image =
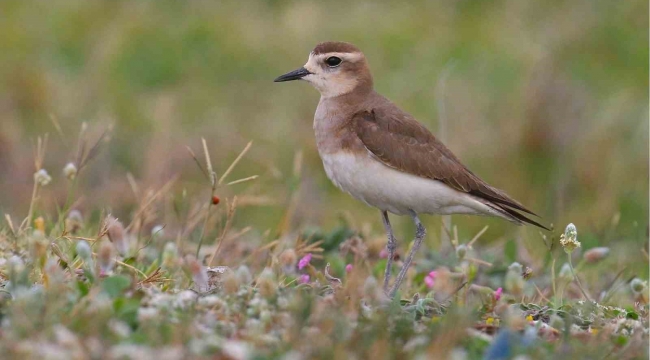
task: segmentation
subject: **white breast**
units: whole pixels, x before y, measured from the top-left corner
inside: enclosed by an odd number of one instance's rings
[[[328,177],[337,187],[369,205],[395,214],[402,215],[408,214],[410,209],[417,213],[440,214],[462,214],[499,215],[493,210],[470,195],[458,191],[439,181],[424,178],[401,172],[385,165],[372,157],[370,153],[362,155],[341,151],[334,153],[321,153],[324,167]]]

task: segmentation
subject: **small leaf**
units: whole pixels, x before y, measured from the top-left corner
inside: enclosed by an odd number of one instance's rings
[[[626,318],[629,319],[637,320],[639,319],[639,315],[636,312],[632,311],[627,311]]]
[[[131,281],[128,277],[117,275],[116,276],[112,276],[105,279],[102,283],[102,289],[110,296],[114,298],[118,296],[125,290],[130,287]]]
[[[124,321],[130,325],[132,329],[136,328],[138,324],[137,316],[138,310],[141,304],[139,299],[129,299],[122,297],[114,299],[113,306],[115,312],[117,316],[120,320]]]
[[[78,281],[76,282],[77,288],[81,294],[81,298],[82,297],[86,296],[89,292],[89,288],[88,284],[82,281]]]

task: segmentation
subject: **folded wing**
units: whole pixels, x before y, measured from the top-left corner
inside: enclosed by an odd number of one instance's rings
[[[401,112],[388,113],[379,109],[370,111],[363,111],[355,114],[350,124],[353,130],[365,146],[375,157],[386,165],[406,173],[440,181],[455,189],[472,195],[488,201],[517,220],[549,230],[546,227],[526,217],[514,210],[536,215],[500,190],[490,186],[464,166],[454,154],[448,149],[427,129],[408,114]]]

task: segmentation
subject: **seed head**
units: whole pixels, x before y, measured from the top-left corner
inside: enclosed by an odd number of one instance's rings
[[[259,290],[260,295],[268,299],[272,297],[276,294],[277,290],[277,285],[275,275],[271,269],[267,268],[260,274],[257,282],[257,286]]]
[[[456,254],[459,260],[463,260],[466,255],[467,251],[467,246],[463,244],[456,246]]]
[[[643,292],[647,291],[648,285],[647,281],[644,281],[638,278],[634,278],[630,283],[630,286],[632,290],[635,294],[639,294]]]
[[[50,183],[52,179],[45,169],[39,169],[34,175],[34,179],[37,184],[41,186],[45,186],[49,184]]]
[[[518,297],[523,293],[523,289],[525,285],[525,281],[522,276],[523,266],[517,262],[513,262],[508,268],[504,282],[504,286],[508,293],[510,293]]]
[[[109,214],[105,222],[106,224],[107,234],[109,239],[113,244],[120,255],[124,256],[128,253],[129,249],[130,242],[128,236],[122,223],[117,219]]]
[[[63,172],[64,176],[70,180],[74,180],[77,174],[77,168],[74,163],[70,162],[68,163],[67,163],[63,170]]]
[[[164,226],[160,225],[155,225],[151,230],[151,236],[155,238],[162,238],[164,235]]]
[[[108,275],[112,270],[114,265],[113,246],[107,242],[103,241],[100,247],[98,255],[98,260],[100,271],[100,275]]]
[[[83,219],[81,214],[79,210],[73,209],[68,214],[65,221],[66,229],[68,231],[73,234],[77,232],[82,228],[83,224]]]
[[[35,229],[41,232],[41,234],[44,234],[45,232],[45,222],[43,217],[41,215],[34,220],[34,225]]]
[[[246,265],[241,265],[241,266],[237,268],[236,273],[240,283],[248,285],[252,282],[252,275],[249,269]]]
[[[297,256],[294,250],[292,249],[285,249],[279,256],[279,261],[282,267],[285,272],[292,273],[295,269],[295,268],[297,261]]]
[[[577,241],[577,230],[574,224],[570,223],[565,229],[565,233],[560,236],[560,243],[563,248],[567,254],[571,254],[575,249],[581,247],[581,243]]]
[[[81,259],[82,259],[87,262],[92,260],[92,253],[91,249],[89,245],[86,241],[82,240],[77,243],[76,248],[77,253]]]
[[[223,288],[226,293],[231,295],[236,293],[239,289],[240,282],[237,276],[234,272],[230,271],[228,271],[225,275],[225,276],[223,280]]]

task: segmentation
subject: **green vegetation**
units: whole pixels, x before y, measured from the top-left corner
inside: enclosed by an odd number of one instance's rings
[[[0,313],[0,352],[3,358],[157,358],[290,359],[315,358],[515,358],[648,358],[648,4],[640,1],[488,2],[431,2],[201,1],[80,1],[39,2],[8,0],[0,5]],[[385,240],[379,212],[351,199],[327,182],[315,149],[311,123],[318,96],[307,84],[279,88],[271,79],[304,63],[311,48],[322,40],[345,40],[357,44],[368,56],[378,90],[418,118],[444,140],[472,170],[541,215],[556,230],[548,233],[487,218],[454,216],[446,229],[438,216],[422,218],[429,234],[399,297],[391,302],[381,294]],[[413,230],[409,219],[393,218],[401,256],[408,250]]]

